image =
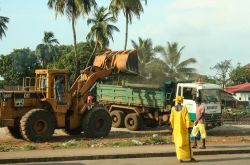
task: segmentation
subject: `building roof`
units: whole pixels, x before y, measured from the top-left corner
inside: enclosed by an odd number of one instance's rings
[[[250,92],[250,83],[244,83],[246,84],[242,84],[233,86],[228,86],[224,88],[224,90],[230,93],[243,92]]]

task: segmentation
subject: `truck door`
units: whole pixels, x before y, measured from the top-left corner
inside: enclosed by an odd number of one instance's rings
[[[194,121],[196,118],[196,105],[195,101],[196,97],[196,93],[197,89],[192,87],[182,87],[182,96],[184,97],[183,104],[187,107],[190,117],[191,121]]]

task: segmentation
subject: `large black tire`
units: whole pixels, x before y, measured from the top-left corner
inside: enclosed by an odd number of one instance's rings
[[[89,111],[88,111],[83,118],[82,125],[83,131],[86,137],[93,138],[98,138],[107,136],[111,130],[112,122],[111,118],[109,114],[105,109],[105,108],[101,106],[96,106],[98,107],[95,107]]]
[[[124,126],[124,122],[125,114],[123,111],[115,110],[111,112],[110,111],[110,115],[112,120],[112,127],[119,128],[123,127]]]
[[[20,129],[20,120],[16,119],[14,125],[14,127],[10,127],[10,126],[7,127],[9,132],[11,135],[12,136],[17,139],[23,139]]]
[[[148,120],[145,120],[144,124],[148,127],[152,128],[156,128],[159,124],[156,120],[150,119],[146,119]]]
[[[65,128],[64,131],[66,134],[71,135],[80,135],[82,131],[83,131],[81,127],[80,127],[73,129]]]
[[[26,140],[36,142],[43,142],[49,140],[52,136],[54,132],[56,123],[55,119],[52,113],[46,110],[40,109],[33,109],[25,114],[21,119],[20,123],[21,125],[21,131],[22,135]]]
[[[142,127],[143,122],[142,121],[141,116],[135,113],[129,113],[131,114],[127,114],[124,121],[125,125],[126,128],[132,131],[135,131],[141,129]]]

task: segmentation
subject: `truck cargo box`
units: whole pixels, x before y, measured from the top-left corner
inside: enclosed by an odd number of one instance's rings
[[[125,105],[132,106],[150,107],[155,108],[163,108],[164,106],[164,102],[165,96],[162,88],[155,88],[135,87],[126,87],[113,85],[99,84],[97,86],[97,101],[103,103],[107,104],[108,103]]]

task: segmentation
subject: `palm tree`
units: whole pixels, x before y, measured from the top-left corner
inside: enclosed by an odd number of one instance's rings
[[[6,29],[7,31],[7,25],[5,25],[9,22],[9,18],[1,16],[0,17],[0,38],[1,40],[3,36],[6,36],[5,31]]]
[[[107,12],[107,8],[101,7],[97,9],[96,9],[94,13],[93,18],[89,18],[87,21],[88,26],[89,25],[92,24],[92,25],[91,29],[86,38],[90,41],[95,41],[95,46],[91,56],[87,63],[87,67],[94,56],[94,55],[98,46],[102,49],[108,47],[109,45],[109,39],[112,39],[113,42],[113,37],[112,35],[114,31],[120,32],[119,31],[119,29],[115,26],[108,23],[111,22],[116,22],[116,20],[113,16],[109,16],[112,14],[109,12]]]
[[[122,11],[123,11],[124,15],[126,19],[126,25],[125,40],[125,44],[124,49],[125,51],[127,47],[128,31],[128,23],[132,24],[132,19],[133,15],[138,16],[136,17],[140,18],[140,13],[143,12],[143,8],[140,0],[111,0],[111,2],[109,8],[112,12],[115,17],[117,18],[119,12]],[[147,4],[147,0],[145,0],[145,4]]]
[[[44,35],[43,42],[48,45],[53,44],[59,44],[58,40],[54,38],[54,33],[52,32],[46,32],[45,30]]]
[[[79,72],[79,66],[77,54],[76,45],[76,35],[75,26],[77,18],[81,15],[88,15],[88,14],[93,6],[96,6],[96,4],[95,0],[48,0],[48,4],[49,8],[54,8],[57,17],[58,13],[59,14],[63,15],[65,12],[71,23],[71,24],[73,32],[74,44],[75,62],[75,68],[76,66],[75,73],[75,78],[76,78]]]
[[[154,54],[155,54],[153,47],[152,40],[150,39],[149,38],[144,40],[140,37],[138,39],[138,43],[137,43],[133,40],[131,41],[132,43],[133,48],[137,50],[138,54],[139,61],[139,65],[140,71],[142,76],[147,77],[149,77],[150,71],[149,69],[148,71],[148,67],[152,62],[154,58]]]
[[[164,72],[168,79],[169,78],[171,80],[184,80],[192,78],[195,76],[196,76],[196,70],[197,69],[188,67],[188,65],[195,63],[196,63],[196,59],[194,58],[190,58],[186,60],[182,61],[180,61],[182,51],[184,48],[184,46],[179,49],[178,48],[178,43],[174,42],[174,43],[167,42],[167,47],[158,46],[155,48],[156,52],[159,52],[162,56],[163,60],[161,60],[163,65],[161,66],[164,68]]]
[[[46,32],[45,30],[43,40],[42,38],[43,43],[38,45],[36,48],[36,55],[39,59],[41,61],[43,69],[46,65],[47,65],[49,61],[55,60],[55,56],[56,52],[55,51],[54,44],[59,44],[58,40],[54,38],[54,36],[53,32]]]

